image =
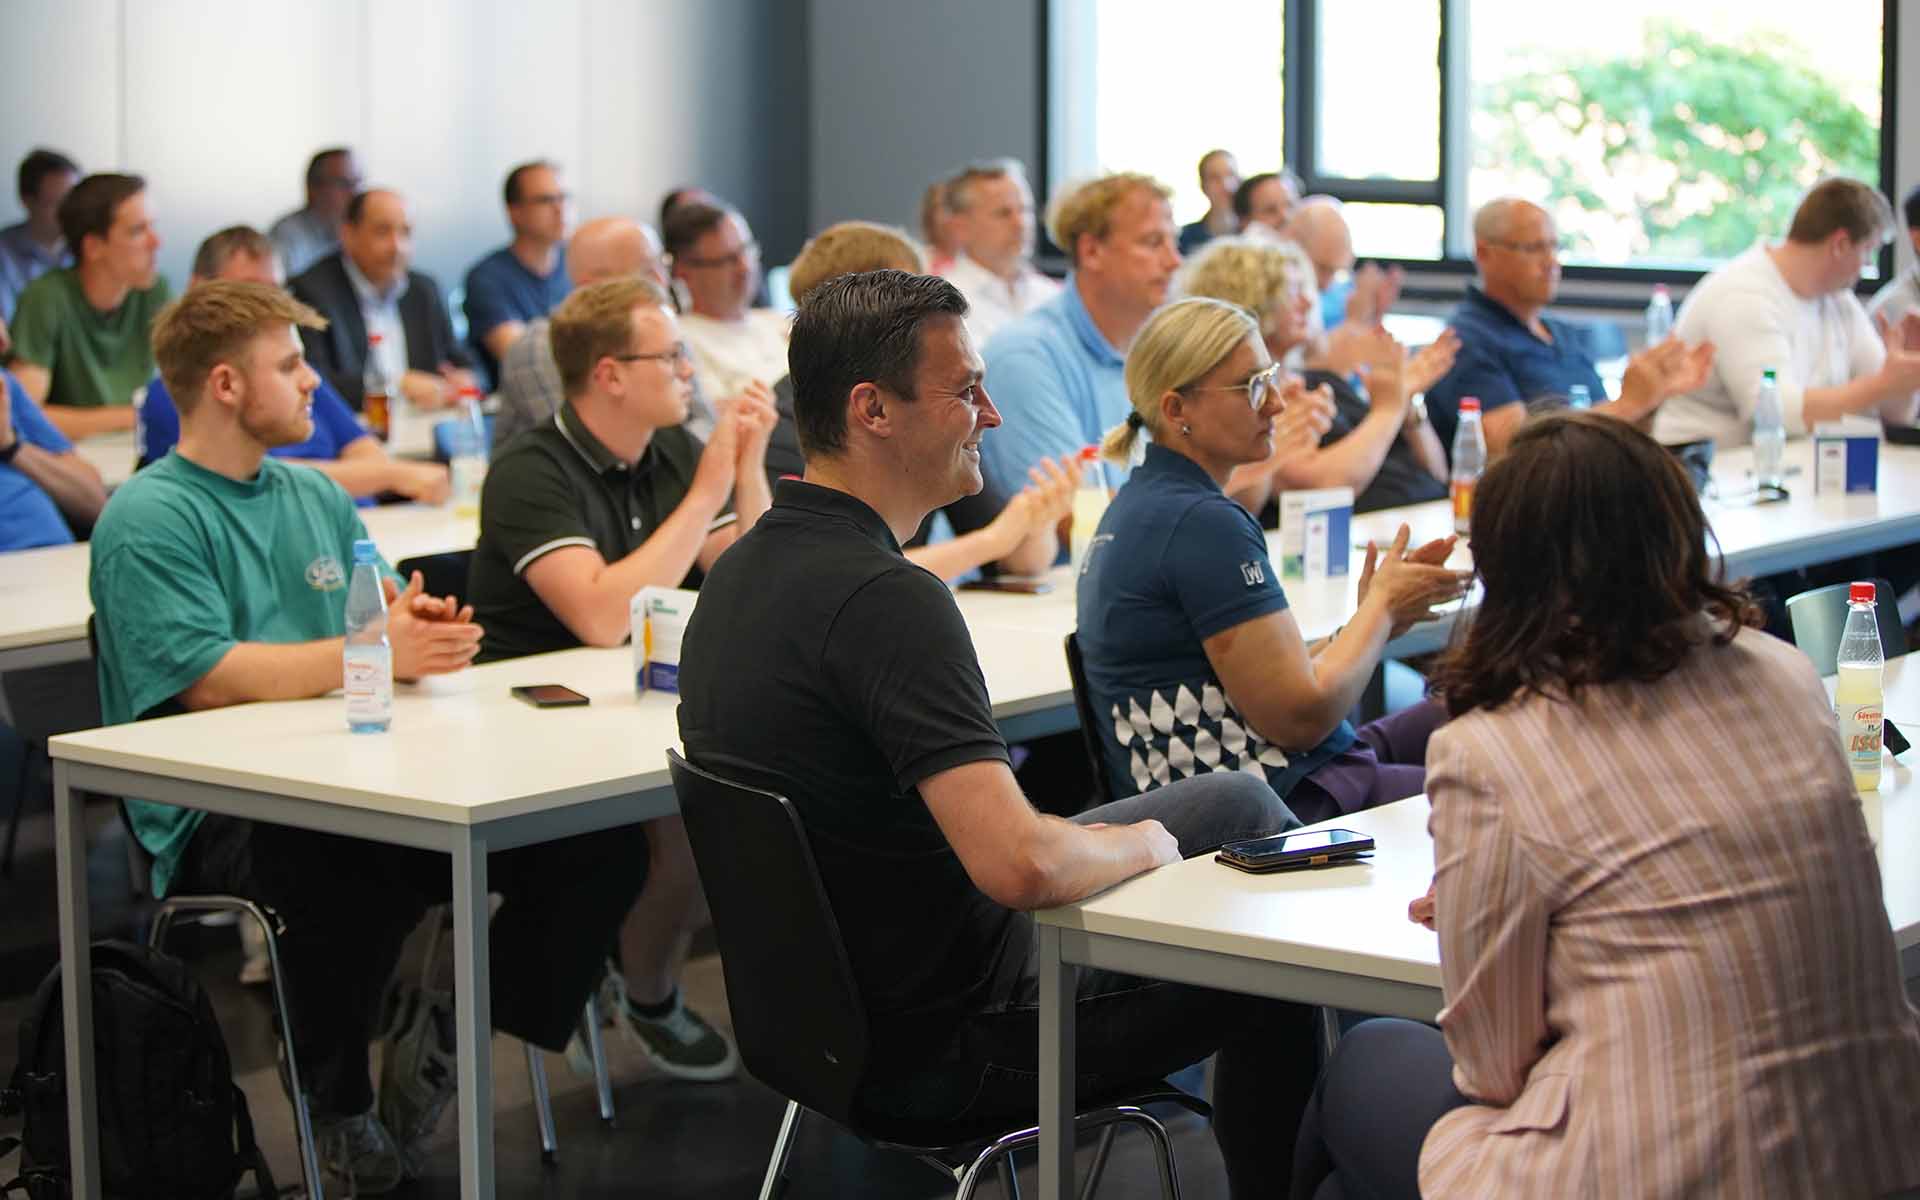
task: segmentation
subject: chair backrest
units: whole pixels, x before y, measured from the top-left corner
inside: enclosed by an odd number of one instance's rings
[[[847,1121],[869,1054],[867,1016],[798,812],[784,796],[721,779],[669,751],[670,774],[713,920],[736,1037],[746,1065],[756,1078],[782,1095],[835,1120]]]
[[[433,597],[451,596],[464,600],[468,593],[468,578],[473,551],[469,549],[417,556],[397,562],[395,569],[403,579],[409,579],[415,570],[422,572],[424,592]]]
[[[1835,673],[1838,651],[1848,611],[1848,583],[1838,583],[1797,594],[1786,601],[1795,644],[1813,661],[1818,672],[1823,676]],[[1908,647],[1905,629],[1898,612],[1897,597],[1890,583],[1883,579],[1875,579],[1877,618],[1883,654],[1889,659],[1907,653]]]
[[[1097,803],[1106,804],[1115,799],[1100,736],[1101,727],[1092,706],[1092,701],[1085,674],[1084,665],[1076,634],[1070,633],[1065,637],[1064,646],[1074,702],[1084,746],[1089,759],[1096,788]]]

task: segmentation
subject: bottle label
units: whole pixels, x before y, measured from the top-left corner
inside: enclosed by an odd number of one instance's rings
[[[1475,483],[1471,481],[1456,480],[1451,483],[1451,502],[1456,531],[1465,532],[1469,524]]]
[[[1864,704],[1835,704],[1843,746],[1851,769],[1855,774],[1878,774],[1881,764],[1882,736],[1882,706],[1879,700]]]
[[[392,697],[391,658],[387,652],[349,651],[344,660],[344,686],[349,725],[386,723],[391,719]]]

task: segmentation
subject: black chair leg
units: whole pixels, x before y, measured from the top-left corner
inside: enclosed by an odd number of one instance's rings
[[[785,1110],[760,1193],[760,1200],[774,1200],[785,1193],[787,1183],[786,1174],[794,1140],[803,1110],[796,1102],[789,1101]]]
[[[0,878],[12,879],[18,833],[28,799],[27,789],[30,781],[34,750],[34,742],[22,741],[21,758],[16,781],[14,806],[9,816],[3,847],[0,847]]]

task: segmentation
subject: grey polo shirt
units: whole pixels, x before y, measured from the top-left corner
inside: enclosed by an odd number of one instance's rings
[[[638,549],[678,507],[688,493],[704,445],[682,426],[656,430],[640,460],[630,466],[620,460],[587,429],[570,403],[564,403],[550,421],[526,432],[502,450],[489,468],[482,495],[480,533],[470,568],[468,597],[485,632],[480,659],[486,661],[577,647],[580,641],[547,607],[524,577],[527,569],[544,555],[566,546],[591,546],[610,564]],[[678,586],[698,588],[702,575],[696,566]],[[730,505],[711,525],[717,529],[735,520]]]

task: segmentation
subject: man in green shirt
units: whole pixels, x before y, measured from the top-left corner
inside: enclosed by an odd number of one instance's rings
[[[73,439],[134,428],[132,398],[154,369],[149,333],[154,318],[171,296],[157,270],[158,238],[141,177],[98,173],[81,180],[60,204],[59,219],[75,266],[43,273],[20,294],[12,327],[15,375],[57,428]]]
[[[319,472],[270,458],[267,449],[310,437],[315,372],[306,364],[295,327],[323,324],[315,312],[268,284],[218,281],[195,286],[156,318],[153,345],[161,374],[179,409],[182,435],[175,449],[118,490],[97,525],[90,558],[103,714],[108,723],[246,702],[318,697],[342,686],[344,602],[353,541],[367,536],[348,494]],[[285,926],[279,942],[292,1029],[323,1162],[363,1195],[389,1190],[418,1169],[418,1151],[455,1091],[451,997],[409,992],[385,1054],[377,1113],[368,1075],[368,1046],[403,940],[426,910],[451,891],[443,855],[163,805],[128,802],[136,838],[155,857],[153,888],[241,894],[275,911]],[[492,888],[507,898],[491,923],[495,1026],[549,1050],[563,1049],[618,929],[644,880],[649,847],[637,825],[492,855]],[[481,630],[453,600],[424,596],[417,574],[403,592],[390,584],[389,636],[397,679],[459,671],[478,653]]]

